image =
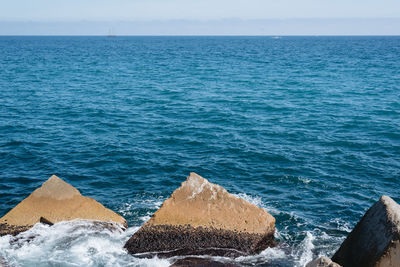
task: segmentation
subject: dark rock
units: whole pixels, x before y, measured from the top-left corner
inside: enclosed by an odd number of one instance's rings
[[[131,254],[155,252],[159,256],[164,257],[168,257],[180,255],[205,255],[218,256],[237,257],[245,255],[258,253],[268,247],[272,247],[276,244],[273,240],[273,236],[267,236],[259,234],[254,234],[218,229],[206,228],[200,227],[196,228],[189,226],[156,225],[142,228],[129,239],[125,247]]]
[[[387,196],[382,196],[379,201],[370,208],[348,236],[339,249],[331,259],[345,267],[378,267],[383,266],[391,267],[400,266],[400,206],[394,200]]]
[[[50,226],[54,225],[55,224],[43,217],[40,217],[40,218],[39,222],[43,224],[46,224]]]
[[[19,226],[9,225],[6,223],[0,223],[0,236],[8,235],[12,235],[14,236],[31,228],[32,226],[27,225],[25,226]]]
[[[190,257],[182,259],[181,259],[177,261],[169,267],[238,267],[237,265],[230,263],[225,263],[211,260],[211,259],[198,258],[194,257]]]

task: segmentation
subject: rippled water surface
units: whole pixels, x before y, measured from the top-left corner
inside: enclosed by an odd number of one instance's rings
[[[127,232],[106,232],[90,228],[85,234],[75,229],[86,222],[64,223],[50,229],[38,224],[31,232],[39,236],[32,242],[10,241],[10,237],[0,237],[0,256],[19,266],[167,266],[174,259],[135,259],[120,248],[130,236],[186,178],[190,171],[194,171],[231,192],[268,210],[277,220],[277,238],[282,242],[280,247],[264,251],[259,255],[236,259],[236,263],[245,266],[301,266],[317,255],[331,256],[368,207],[384,193],[400,202],[400,37],[285,37],[278,39],[261,37],[0,37],[0,217],[6,213],[54,173],[79,189],[82,194],[92,197],[126,217],[130,226]]]

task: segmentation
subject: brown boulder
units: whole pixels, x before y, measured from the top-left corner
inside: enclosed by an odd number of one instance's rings
[[[391,267],[400,266],[400,206],[394,200],[387,196],[383,196],[370,208],[348,236],[339,249],[331,259],[345,267],[373,267]]]
[[[122,217],[91,198],[82,196],[78,190],[53,174],[40,188],[35,190],[32,194],[22,201],[4,216],[0,220],[0,236],[10,234],[15,235],[30,228],[36,223],[41,222],[48,224],[77,219],[83,219],[119,223],[126,227],[126,220]]]
[[[274,245],[273,237],[275,230],[275,219],[263,209],[247,202],[228,193],[223,187],[209,182],[195,173],[191,173],[185,182],[177,189],[173,193],[170,198],[165,201],[162,206],[126,243],[125,247],[131,254],[144,253],[155,253],[161,256],[186,255],[196,255],[207,254],[212,255],[237,256],[257,253],[269,246]]]
[[[305,266],[307,267],[341,267],[340,265],[332,261],[330,258],[324,256],[319,258],[318,258],[310,262]]]

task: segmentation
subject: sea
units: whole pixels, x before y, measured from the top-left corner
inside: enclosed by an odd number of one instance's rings
[[[82,194],[93,198],[126,218],[129,226],[126,231],[111,231],[96,227],[85,221],[62,222],[51,227],[40,224],[15,238],[8,236],[0,237],[0,255],[12,266],[168,266],[178,258],[140,258],[129,255],[123,248],[124,243],[152,215],[191,172],[195,172],[212,182],[221,185],[233,194],[265,209],[276,218],[276,238],[280,244],[255,255],[232,259],[220,257],[211,259],[243,266],[304,266],[309,261],[321,255],[331,256],[369,207],[385,194],[400,202],[400,37],[381,36],[248,36],[118,36],[113,38],[98,36],[1,36],[0,41],[0,218],[54,174],[77,188]]]

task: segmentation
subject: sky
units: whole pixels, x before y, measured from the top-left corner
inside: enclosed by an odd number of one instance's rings
[[[0,15],[0,20],[39,20],[43,21],[66,20],[148,20],[181,19],[202,20],[236,18],[243,19],[264,19],[311,18],[400,18],[400,0],[394,0],[0,0],[1,4]]]
[[[173,32],[177,34],[184,29],[191,34],[197,34],[196,29],[202,27],[201,33],[209,31],[214,33],[222,20],[224,25],[221,33],[232,31],[235,23],[246,27],[242,28],[243,34],[251,32],[255,25],[264,28],[264,32],[260,30],[259,34],[266,34],[265,29],[271,21],[276,30],[267,32],[293,32],[293,34],[309,33],[324,34],[323,27],[318,27],[312,23],[320,23],[330,28],[328,32],[349,32],[349,27],[353,33],[391,34],[400,34],[400,30],[396,30],[400,16],[400,0],[0,0],[0,34],[69,34],[100,34],[99,27],[112,27],[124,34],[135,34],[148,28],[152,34]],[[230,30],[227,21],[235,21]],[[189,20],[192,30],[185,26]],[[367,32],[365,27],[373,29]],[[169,24],[171,29],[165,30]],[[332,29],[332,25],[338,28]],[[82,30],[77,29],[78,25]]]

